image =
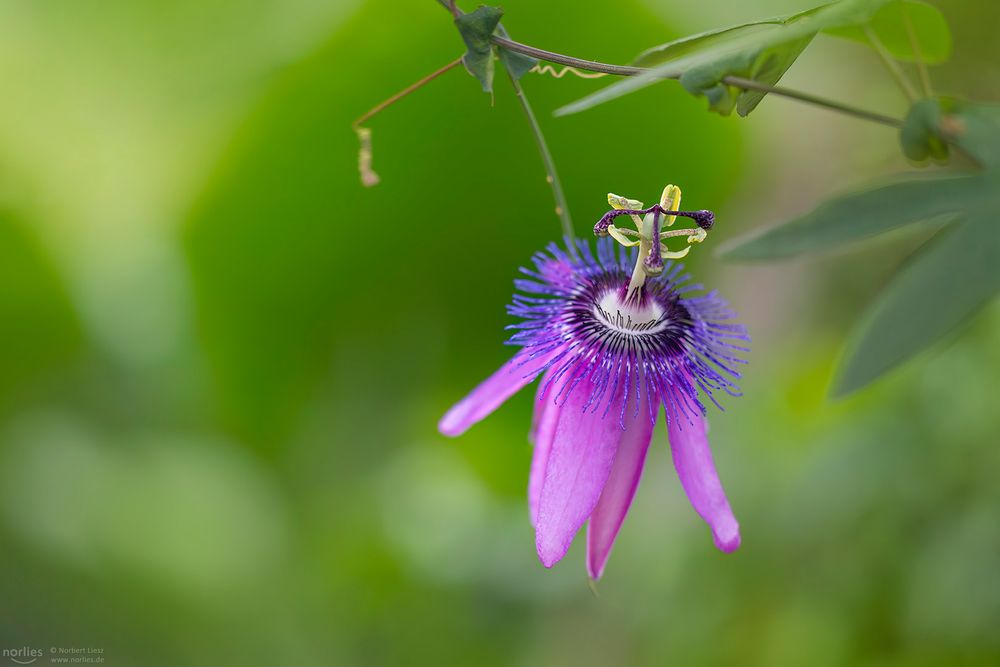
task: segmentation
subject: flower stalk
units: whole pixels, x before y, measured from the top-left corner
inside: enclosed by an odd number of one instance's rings
[[[536,117],[519,81],[508,71],[509,78],[530,126],[546,172],[546,180],[550,187],[555,201],[555,213],[559,217],[564,237],[569,240],[573,240],[575,236],[566,198],[559,178],[555,163]]]

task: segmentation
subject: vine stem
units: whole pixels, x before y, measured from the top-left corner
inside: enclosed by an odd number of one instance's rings
[[[359,142],[358,169],[362,184],[366,187],[371,187],[379,183],[380,178],[373,168],[372,134],[369,128],[363,127],[364,123],[391,105],[407,96],[458,65],[462,62],[462,56],[440,68],[376,105],[353,122],[352,127],[356,134]]]
[[[869,25],[864,25],[863,28],[864,33],[869,42],[878,55],[887,70],[910,103],[914,102],[917,97],[916,92],[909,81],[906,77],[881,40]]]
[[[351,124],[356,131],[368,120],[393,104],[440,76],[462,63],[462,57],[460,57],[435,71],[431,73],[383,101],[365,113]]]
[[[543,162],[547,175],[546,179],[551,188],[556,205],[555,210],[560,220],[564,236],[570,240],[575,238],[572,222],[567,203],[556,168],[555,164],[537,119],[519,81],[507,70],[508,76],[531,128],[535,141]]]
[[[917,66],[924,95],[929,98],[933,97],[933,91],[927,67],[922,54],[920,46],[906,3],[900,3],[900,9],[907,34],[914,56]]]
[[[728,75],[722,78],[723,83],[742,89],[762,92],[795,100],[861,119],[897,128],[903,126],[900,119],[869,111],[793,89],[765,84],[751,79]],[[616,65],[572,57],[523,44],[510,39],[494,35],[492,39],[493,43],[502,48],[543,60],[584,70],[620,76],[633,76],[646,73],[650,69],[641,67]],[[679,75],[662,77],[666,79],[678,79]]]

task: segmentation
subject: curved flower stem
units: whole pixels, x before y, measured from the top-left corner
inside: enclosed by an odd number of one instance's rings
[[[722,78],[723,83],[745,90],[752,90],[777,95],[834,111],[857,118],[893,127],[902,127],[902,120],[857,108],[835,101],[785,87],[773,86],[741,77],[728,75]],[[579,69],[621,76],[633,76],[645,73],[649,69],[641,67],[616,65],[580,59],[526,45],[507,38],[494,35],[492,39],[493,43],[503,48],[539,59]],[[663,78],[675,79],[680,77],[672,76]]]
[[[863,30],[867,39],[882,61],[885,67],[902,91],[907,100],[911,103],[918,97],[909,80],[905,76],[898,64],[892,57],[888,50],[871,27],[868,25],[864,25]]]
[[[537,120],[518,80],[508,71],[510,80],[530,126],[547,174],[546,179],[550,186],[555,200],[555,213],[559,216],[564,236],[570,240],[575,238],[573,226],[565,196],[558,175],[555,164]]]

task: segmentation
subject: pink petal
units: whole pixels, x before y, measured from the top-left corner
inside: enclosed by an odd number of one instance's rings
[[[542,371],[546,363],[562,351],[558,349],[531,359],[526,352],[521,351],[497,371],[478,386],[462,400],[451,408],[438,423],[439,432],[447,436],[459,436],[470,427],[490,414],[515,393],[528,384]]]
[[[603,401],[582,411],[591,396],[592,386],[590,382],[584,380],[579,382],[559,408],[544,476],[544,482],[539,496],[536,525],[536,546],[541,562],[549,568],[565,555],[575,534],[594,509],[610,473],[622,431],[619,425],[618,415],[620,407],[613,405],[605,418]]]
[[[634,398],[626,410],[626,430],[621,436],[611,473],[598,502],[590,517],[587,535],[587,565],[590,576],[595,580],[601,577],[616,537],[628,511],[638,486],[655,424],[655,416],[651,420],[645,393],[637,416],[634,416]]]
[[[551,369],[541,378],[534,408],[532,428],[529,438],[534,446],[528,489],[529,510],[532,526],[537,523],[538,504],[544,481],[546,467],[560,407],[555,404],[555,398],[559,393],[565,381],[555,382],[550,386],[549,382],[555,371]]]
[[[535,446],[537,433],[542,416],[546,408],[553,401],[546,401],[547,396],[552,396],[556,395],[549,391],[551,387],[549,382],[555,371],[550,368],[543,376],[538,385],[536,393],[531,425],[529,433],[529,441]]]
[[[699,414],[691,416],[675,410],[668,414],[668,432],[674,463],[682,485],[693,507],[711,528],[716,546],[721,550],[728,553],[737,549],[740,545],[739,525],[733,514],[717,474],[707,438],[705,418]]]

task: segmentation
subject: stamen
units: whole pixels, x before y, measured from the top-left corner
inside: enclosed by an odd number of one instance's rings
[[[613,193],[608,193],[608,204],[615,210],[630,210],[641,209],[643,205],[642,201],[625,198]],[[595,228],[594,231],[597,236],[606,236],[610,233],[608,229],[611,224],[612,217],[605,225],[600,226],[600,222]],[[637,215],[630,215],[637,229],[641,228],[641,218]]]
[[[707,237],[707,232],[703,229],[699,227],[694,229],[683,229],[664,231],[659,234],[661,241],[666,239],[675,237],[686,236],[687,246],[678,251],[671,251],[664,245],[660,252],[663,259],[681,259],[687,256],[691,249],[691,244],[702,243]]]
[[[611,236],[624,247],[638,247],[638,257],[630,281],[622,293],[627,302],[640,300],[646,277],[659,275],[664,270],[664,260],[684,258],[689,252],[692,244],[703,242],[714,223],[714,213],[708,210],[680,211],[681,189],[673,184],[664,187],[659,203],[644,209],[641,202],[610,193],[607,198],[612,209],[604,214],[593,228],[596,236]],[[691,218],[697,227],[692,229],[661,231],[661,225],[668,227],[673,225],[677,217]],[[669,250],[663,243],[667,238],[685,236],[688,245],[679,251]],[[615,219],[627,214],[636,225],[638,232],[614,226]]]
[[[639,245],[641,241],[639,232],[625,228],[620,229],[612,225],[607,228],[608,234],[614,238],[618,243],[625,247],[633,247]],[[628,237],[634,237],[634,240],[627,238]]]
[[[669,183],[662,192],[659,204],[665,209],[670,210],[674,210],[678,209],[681,201],[681,192],[680,188]],[[672,226],[676,220],[676,216],[668,215],[666,222],[666,226]]]

